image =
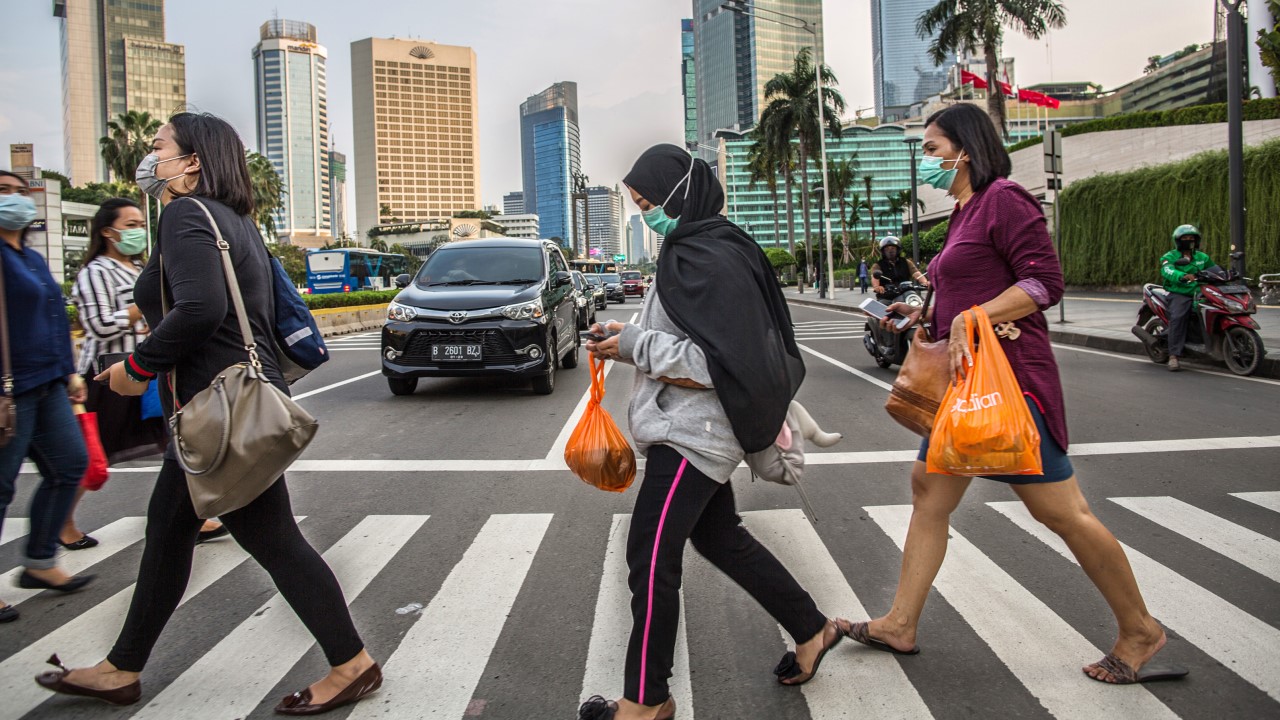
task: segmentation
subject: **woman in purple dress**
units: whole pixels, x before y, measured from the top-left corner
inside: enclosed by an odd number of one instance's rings
[[[987,114],[974,105],[957,104],[927,119],[920,170],[922,181],[949,192],[956,201],[944,247],[929,267],[936,295],[931,321],[939,338],[949,338],[952,372],[963,374],[970,365],[962,313],[974,305],[982,306],[994,324],[1011,323],[1019,330],[1000,341],[1041,434],[1042,475],[986,478],[1009,484],[1035,518],[1060,536],[1103,596],[1116,617],[1120,632],[1113,648],[1102,660],[1082,668],[1089,677],[1102,682],[1124,684],[1184,676],[1186,670],[1156,667],[1149,662],[1166,643],[1165,631],[1148,612],[1128,561],[1119,543],[1092,513],[1080,489],[1066,451],[1068,443],[1062,388],[1043,311],[1061,301],[1064,281],[1038,200],[1008,178],[1012,163]],[[924,438],[912,472],[913,508],[896,596],[888,614],[853,626],[849,637],[876,649],[901,654],[916,654],[917,626],[929,591],[947,549],[949,518],[970,484],[971,478],[927,473],[925,461],[930,439]],[[919,321],[920,309],[898,302],[890,309]]]

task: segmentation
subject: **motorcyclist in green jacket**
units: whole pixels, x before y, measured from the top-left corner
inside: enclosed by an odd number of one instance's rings
[[[1175,228],[1172,236],[1174,249],[1162,256],[1160,270],[1164,288],[1170,292],[1168,299],[1170,324],[1168,329],[1169,371],[1180,371],[1180,359],[1184,351],[1187,328],[1201,285],[1196,279],[1197,273],[1216,265],[1207,254],[1199,250],[1201,235],[1196,226],[1185,224]],[[1188,262],[1177,264],[1184,259]]]

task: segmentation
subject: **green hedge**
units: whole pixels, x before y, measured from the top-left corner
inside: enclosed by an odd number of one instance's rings
[[[780,248],[766,248],[764,251],[771,264],[775,270],[780,271],[796,264],[796,259],[787,251]]]
[[[1064,274],[1067,284],[1101,286],[1158,282],[1157,259],[1172,248],[1171,233],[1179,224],[1190,223],[1201,229],[1204,249],[1219,265],[1227,266],[1229,246],[1228,158],[1225,150],[1198,154],[1179,162],[1143,168],[1123,173],[1098,175],[1078,181],[1063,190],[1061,231]],[[1277,240],[1276,219],[1280,217],[1280,140],[1245,148],[1246,230],[1247,270],[1252,277],[1268,272],[1280,272],[1280,244]]]
[[[1125,113],[1066,126],[1061,133],[1065,137],[1096,132],[1116,130],[1220,123],[1227,122],[1227,103],[1219,103],[1181,108],[1172,110]],[[1244,121],[1275,119],[1280,119],[1280,97],[1246,101],[1243,105],[1243,117]],[[1043,144],[1043,138],[1038,136],[1020,142],[1008,148],[1010,153],[1026,148]]]
[[[320,309],[349,307],[367,305],[388,304],[400,290],[394,290],[380,291],[360,291],[345,293],[335,293],[315,295],[302,295],[308,306],[312,310]]]

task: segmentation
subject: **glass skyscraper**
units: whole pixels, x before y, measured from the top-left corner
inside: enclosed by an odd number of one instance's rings
[[[698,142],[697,111],[696,68],[693,19],[681,19],[681,41],[682,61],[681,65],[682,85],[682,93],[685,109],[685,121],[684,130],[686,146],[691,148]]]
[[[948,70],[957,61],[953,53],[942,65],[935,66],[927,53],[933,37],[921,38],[916,33],[916,21],[921,14],[937,4],[937,0],[871,0],[874,98],[877,115],[882,122],[896,122],[905,118],[910,107],[945,89]]]
[[[529,98],[520,106],[523,192],[524,212],[538,215],[541,235],[547,238],[559,238],[567,246],[573,245],[572,197],[572,177],[581,171],[580,138],[578,124],[577,87],[575,82],[560,82]]]
[[[333,237],[327,104],[326,62],[327,50],[317,43],[316,28],[308,23],[274,18],[260,26],[260,43],[253,50],[255,73],[258,148],[271,162],[280,176],[285,193],[276,216],[276,229],[281,240],[308,247],[320,247]]]
[[[347,175],[346,170],[347,160],[345,154],[330,150],[329,155],[330,199],[331,203],[332,235],[335,239],[347,236],[346,207],[346,183]]]

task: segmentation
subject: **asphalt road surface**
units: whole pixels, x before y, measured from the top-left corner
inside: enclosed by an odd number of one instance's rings
[[[1185,682],[1110,688],[1083,677],[1079,668],[1109,650],[1116,630],[1108,608],[1059,542],[1030,520],[1006,485],[976,480],[953,520],[952,543],[921,626],[919,656],[899,658],[847,642],[827,657],[818,679],[801,689],[779,687],[770,672],[788,645],[778,626],[739,589],[690,551],[686,565],[684,620],[672,685],[682,720],[874,718],[1256,718],[1280,716],[1280,382],[1195,371],[1175,375],[1142,359],[1063,347],[1056,351],[1066,387],[1074,466],[1094,510],[1124,544],[1153,613],[1170,631],[1163,659],[1192,669]],[[424,380],[412,397],[393,397],[378,371],[378,336],[372,333],[333,339],[334,360],[295,386],[295,396],[322,421],[319,435],[287,479],[303,531],[333,564],[371,653],[382,662],[388,679],[379,695],[333,718],[568,719],[586,695],[618,696],[629,621],[623,554],[632,495],[597,492],[563,469],[562,450],[589,387],[586,365],[561,372],[555,394],[544,398],[509,380]],[[100,575],[87,591],[68,597],[14,590],[15,551],[36,476],[24,475],[4,528],[0,598],[18,605],[23,618],[0,628],[0,718],[267,718],[275,702],[324,673],[324,658],[261,570],[228,539],[199,547],[191,586],[145,672],[143,702],[126,709],[50,695],[31,681],[52,651],[73,667],[100,660],[118,630],[134,582],[152,470],[140,463],[85,500],[78,519],[103,544],[65,557],[66,568]],[[799,398],[826,429],[844,432],[844,442],[811,458],[805,482],[819,517],[811,525],[792,489],[734,477],[738,503],[751,530],[785,562],[829,614],[860,620],[888,609],[894,591],[910,503],[908,473],[918,439],[890,421],[881,408],[894,373],[877,368],[860,343],[862,321],[842,313],[799,307],[793,309],[809,372]],[[612,365],[604,405],[624,427],[633,369]],[[599,315],[626,320],[639,308],[634,301]]]

